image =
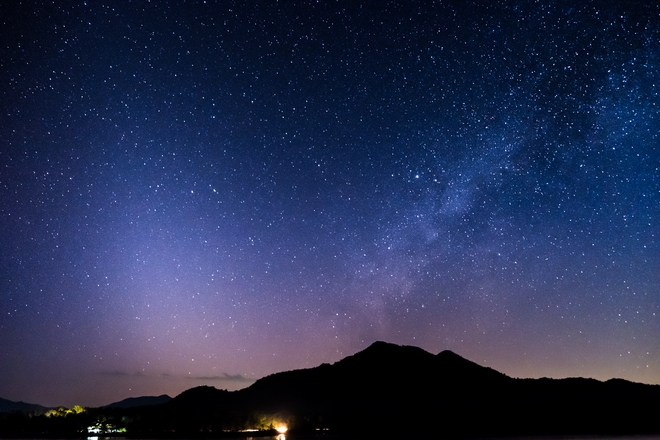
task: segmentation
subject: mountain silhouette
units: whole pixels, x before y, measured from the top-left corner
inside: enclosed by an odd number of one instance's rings
[[[147,396],[135,397],[124,399],[120,401],[109,404],[102,408],[130,408],[143,406],[158,405],[165,403],[173,399],[169,396],[165,394],[158,396]]]
[[[17,412],[37,414],[42,414],[49,410],[49,408],[40,405],[22,402],[16,402],[5,399],[0,398],[0,413],[6,413]]]
[[[337,434],[373,436],[418,434],[439,437],[468,437],[502,435],[660,433],[660,386],[638,384],[618,379],[602,382],[592,379],[514,379],[490,368],[481,366],[447,350],[435,355],[416,347],[376,342],[364,350],[332,364],[323,364],[317,367],[278,373],[264,377],[245,389],[232,392],[206,387],[191,388],[164,405],[153,408],[153,413],[140,415],[141,425],[132,427],[138,432],[153,433],[160,429],[181,434],[205,432],[210,435],[223,430],[237,431],[257,426],[262,429],[284,423],[295,431],[308,432],[329,431]]]
[[[447,350],[435,355],[416,347],[377,342],[364,350],[332,364],[272,374],[257,381],[247,388],[232,392],[205,386],[190,389],[163,404],[124,408],[98,409],[97,416],[123,423],[131,436],[146,437],[216,437],[258,428],[263,433],[275,433],[274,428],[284,424],[295,434],[329,433],[340,436],[387,437],[419,435],[438,438],[538,435],[619,434],[660,434],[660,386],[635,383],[619,379],[602,381],[580,378],[556,379],[514,379],[488,367],[481,366]]]

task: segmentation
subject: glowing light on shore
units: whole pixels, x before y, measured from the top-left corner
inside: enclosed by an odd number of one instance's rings
[[[282,434],[286,433],[288,429],[287,426],[283,425],[279,425],[281,426],[276,427],[276,431],[281,434]]]

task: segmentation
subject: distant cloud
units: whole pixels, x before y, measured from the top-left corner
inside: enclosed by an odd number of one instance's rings
[[[208,376],[179,376],[188,379],[207,381],[241,382],[246,383],[254,382],[254,379],[247,378],[239,373],[234,375],[226,373],[221,373],[220,375]],[[139,371],[133,372],[118,370],[113,370],[111,371],[101,371],[97,373],[104,376],[123,377],[145,377],[152,376]],[[178,376],[167,373],[163,373],[158,376],[168,378],[175,378]]]
[[[210,381],[221,381],[242,382],[253,382],[254,380],[245,377],[239,374],[233,375],[226,373],[222,373],[221,375],[213,376],[186,376],[190,379]]]

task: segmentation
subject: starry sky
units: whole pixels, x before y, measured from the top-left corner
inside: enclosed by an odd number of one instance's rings
[[[275,372],[335,362],[379,340],[418,346],[435,353],[445,349],[514,377],[617,377],[659,385],[660,381],[660,5],[642,1],[296,1],[69,1],[18,2],[0,5],[0,378],[0,397],[48,405],[99,406],[131,396],[171,394],[202,384],[234,390]]]

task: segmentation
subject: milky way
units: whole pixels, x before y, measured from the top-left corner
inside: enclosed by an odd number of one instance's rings
[[[336,1],[317,2],[192,1],[42,2],[0,7],[2,25],[0,146],[0,397],[50,405],[102,405],[131,396],[178,393],[201,383],[236,390],[269,373],[338,361],[378,340],[419,346],[434,353],[446,349],[515,377],[615,377],[660,384],[660,7],[651,2],[592,2]]]

